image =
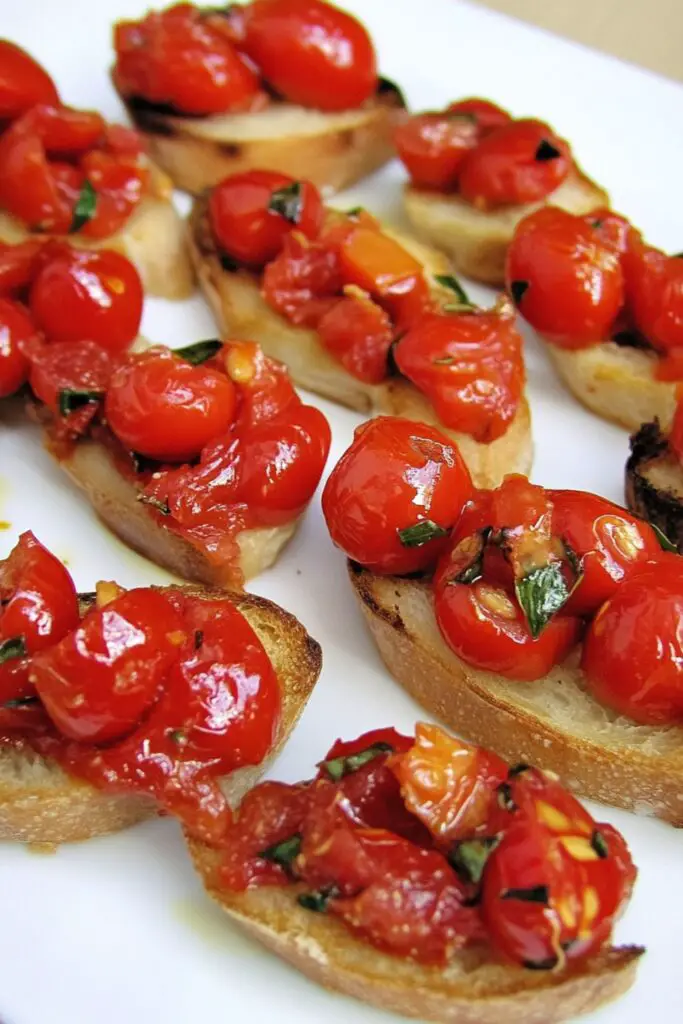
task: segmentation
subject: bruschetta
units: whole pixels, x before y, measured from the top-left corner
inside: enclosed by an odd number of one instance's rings
[[[402,1015],[453,1024],[549,1024],[595,1009],[625,992],[633,984],[641,948],[610,946],[611,926],[630,898],[636,872],[624,840],[612,826],[597,824],[553,776],[521,764],[511,767],[489,751],[465,745],[434,725],[417,724],[415,738],[379,728],[350,742],[337,741],[319,766],[315,779],[302,784],[263,783],[247,795],[219,847],[188,840],[194,863],[211,897],[248,933],[312,979],[330,988]]]
[[[540,206],[553,205],[579,215],[608,205],[608,194],[582,172],[572,157],[568,144],[543,122],[530,119],[513,119],[509,113],[487,100],[472,98],[452,103],[442,111],[413,115],[396,129],[395,140],[400,157],[411,177],[404,194],[405,210],[417,237],[449,254],[458,273],[498,288],[504,284],[506,254],[517,223]]]
[[[683,555],[683,399],[680,398],[669,435],[662,432],[658,422],[646,423],[630,438],[630,454],[626,466],[625,488],[627,505],[630,510],[647,521],[660,533],[663,545]]]
[[[514,326],[511,304],[503,298],[491,311],[475,307],[449,272],[448,260],[434,251],[382,229],[374,218],[361,208],[346,214],[322,207],[318,192],[310,182],[296,182],[270,172],[258,171],[226,179],[210,195],[196,199],[190,222],[191,247],[199,281],[225,336],[254,338],[268,355],[285,362],[296,384],[363,412],[401,415],[442,426],[458,443],[478,485],[494,485],[510,470],[529,471],[532,459],[530,414],[525,395],[521,339]]]
[[[136,336],[142,309],[142,292],[135,268],[117,253],[84,254],[61,243],[50,243],[34,252],[35,242],[6,252],[0,260],[0,278],[14,279],[10,298],[0,300],[0,319],[9,340],[0,357],[0,398],[26,387],[30,411],[44,426],[49,450],[85,492],[98,515],[125,542],[182,578],[212,586],[239,586],[272,564],[292,534],[319,481],[329,449],[330,431],[323,414],[300,401],[283,366],[267,358],[252,342],[226,344],[210,339],[175,351],[159,346],[129,348]],[[84,271],[102,287],[82,289],[79,283]]]
[[[130,129],[107,123],[98,113],[63,107],[46,72],[26,55],[18,62],[13,44],[5,43],[14,56],[4,53],[4,91],[14,99],[11,108],[0,112],[4,130],[0,142],[0,242],[14,244],[37,237],[67,237],[72,244],[91,250],[103,247],[123,253],[137,266],[147,291],[168,298],[185,298],[195,287],[186,248],[183,224],[171,201],[172,181],[146,155],[142,138]],[[29,75],[24,61],[30,61],[33,69]]]
[[[362,431],[331,474],[323,494],[323,509],[333,541],[350,557],[349,577],[383,661],[397,681],[428,710],[471,741],[485,743],[506,759],[532,762],[558,773],[569,787],[586,796],[683,825],[683,695],[680,617],[683,611],[683,559],[663,551],[651,526],[598,496],[576,491],[546,490],[512,475],[497,489],[472,493],[444,436],[439,443],[432,428],[379,419]],[[433,481],[428,501],[420,489],[423,479]]]
[[[161,811],[175,814],[198,834],[214,838],[230,815],[229,808],[255,783],[294,727],[320,672],[321,650],[295,618],[268,600],[240,593],[185,586],[123,590],[113,583],[101,583],[94,594],[77,595],[68,570],[28,532],[0,567],[0,825],[0,839],[49,844],[80,840],[122,829]],[[245,660],[251,670],[248,693],[239,685]]]
[[[601,208],[583,217],[549,207],[532,214],[518,225],[508,253],[507,287],[521,314],[540,335],[557,370],[574,395],[593,412],[632,431],[657,418],[665,432],[670,428],[676,402],[676,382],[683,379],[683,306],[683,261],[645,244],[641,236],[622,216]]]
[[[350,185],[385,164],[393,154],[393,131],[405,115],[405,102],[398,87],[377,75],[374,48],[365,28],[349,14],[321,0],[255,0],[249,4],[207,9],[186,4],[147,14],[141,21],[117,23],[114,34],[116,53],[113,80],[134,124],[143,137],[154,160],[168,173],[176,186],[196,195],[232,174],[263,167],[311,180],[327,194]],[[167,58],[172,47],[175,57],[172,68]]]

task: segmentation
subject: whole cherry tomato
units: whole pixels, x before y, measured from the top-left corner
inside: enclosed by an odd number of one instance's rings
[[[428,396],[441,422],[447,427],[473,436],[477,441],[489,443],[503,434],[518,411],[524,383],[524,366],[522,358],[522,340],[514,325],[514,308],[507,304],[491,311],[468,311],[449,314],[429,314],[418,320],[396,344],[393,355],[400,372]]]
[[[589,627],[583,647],[582,667],[591,692],[596,699],[616,711],[642,724],[661,725],[683,721],[683,636],[681,629],[683,610],[683,559],[677,555],[669,555],[651,563],[623,582],[598,612]]]
[[[0,298],[0,399],[13,394],[25,383],[28,378],[30,363],[24,351],[25,344],[36,337],[36,327],[23,305],[10,299]]]
[[[565,608],[567,613],[583,616],[591,615],[619,588],[623,580],[640,569],[646,562],[658,558],[661,550],[657,537],[650,526],[621,507],[595,495],[574,490],[549,490],[548,495],[553,504],[553,533],[568,545],[570,557],[577,561],[580,579]]]
[[[626,279],[626,294],[628,307],[636,326],[652,346],[664,353],[683,347],[683,258],[666,254],[641,242],[630,245],[624,264]]]
[[[143,298],[142,284],[136,269],[125,257],[114,251],[102,250],[92,253],[64,246],[55,246],[54,255],[46,251],[43,264],[32,285],[29,302],[32,316],[49,340],[58,342],[91,339],[113,354],[126,349],[138,334],[142,314]]]
[[[522,315],[547,339],[565,349],[579,349],[609,338],[624,300],[624,280],[618,254],[610,247],[601,242],[598,233],[583,220],[558,208],[545,207],[524,218],[517,227],[507,255],[506,285]]]
[[[59,642],[31,660],[30,677],[53,722],[65,736],[85,743],[99,743],[121,737],[132,729],[144,713],[159,697],[163,683],[186,638],[183,620],[163,594],[150,588],[139,588],[124,593],[105,605],[88,612],[79,625]]]
[[[290,102],[331,112],[358,107],[375,93],[377,80],[375,52],[370,38],[364,27],[349,14],[321,0],[254,0],[244,11],[245,39],[241,45],[254,62],[269,85]]]
[[[556,135],[548,125],[536,120],[516,120],[504,125],[487,135],[465,159],[460,169],[459,190],[464,199],[481,209],[535,202],[548,196],[564,181],[571,167],[571,157],[567,143]]]
[[[0,120],[13,120],[30,108],[38,104],[59,102],[57,90],[48,73],[24,50],[8,40],[0,40]]]
[[[277,256],[287,235],[294,229],[313,239],[320,229],[323,219],[323,209],[320,196],[315,186],[307,181],[298,182],[286,175],[266,170],[253,170],[233,175],[225,179],[212,191],[209,202],[209,213],[212,229],[218,244],[224,252],[239,262],[259,268]]]
[[[235,388],[228,376],[205,366],[194,366],[165,349],[153,349],[139,355],[132,355],[113,372],[105,398],[105,414],[112,431],[126,447],[149,458],[169,462],[187,462],[197,457],[206,444],[226,433],[234,422],[236,406]]]
[[[474,121],[482,137],[499,127],[508,124],[512,119],[510,114],[502,108],[491,101],[475,97],[471,97],[450,103],[446,109],[446,113],[465,115]]]
[[[96,410],[96,403],[102,398],[107,387],[113,370],[112,358],[109,353],[93,341],[77,341],[48,345],[32,346],[29,351],[30,366],[29,383],[36,397],[54,413],[60,415],[67,415],[74,407],[70,400],[70,393],[75,395],[77,405],[92,405],[92,411]]]
[[[412,116],[395,130],[394,139],[399,156],[408,171],[412,184],[418,187],[446,191],[457,188],[458,173],[466,154],[476,147],[481,137],[480,129],[474,118],[465,113],[447,111],[442,113],[429,112]]]
[[[388,376],[388,354],[395,334],[389,315],[365,293],[359,290],[336,301],[318,322],[316,330],[323,346],[356,378],[370,384],[380,384]]]
[[[683,463],[683,392],[679,396],[669,436],[669,446],[681,463]]]
[[[225,34],[217,30],[203,10],[182,2],[160,12],[150,12],[139,22],[119,22],[114,28],[114,42],[117,57],[113,75],[118,88],[126,96],[139,96],[153,103],[169,105],[181,113],[192,115],[204,115],[250,110],[260,94],[258,76],[235,49]]]
[[[332,540],[352,559],[375,572],[404,574],[424,569],[434,562],[444,545],[444,539],[472,492],[472,483],[466,465],[454,444],[437,428],[392,417],[379,417],[357,429],[354,440],[329,477],[322,498],[323,511]]]

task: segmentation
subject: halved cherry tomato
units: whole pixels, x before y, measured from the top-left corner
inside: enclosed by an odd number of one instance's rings
[[[45,245],[43,241],[31,240],[15,245],[7,245],[0,243],[0,297],[10,297],[26,288],[31,282],[40,263],[40,258]]]
[[[524,366],[522,358],[522,340],[514,325],[514,311],[510,303],[493,310],[427,315],[418,320],[396,344],[394,358],[400,371],[429,397],[440,420],[447,427],[473,436],[477,441],[489,443],[503,434],[517,413],[524,383]]]
[[[0,399],[11,395],[19,389],[28,379],[30,364],[24,350],[25,345],[37,336],[36,327],[23,305],[10,299],[0,298]]]
[[[680,627],[683,616],[683,559],[677,555],[669,555],[651,563],[623,582],[598,612],[589,627],[583,647],[582,667],[592,695],[603,704],[641,724],[662,725],[683,721],[683,635]]]
[[[113,369],[113,362],[109,353],[96,343],[88,340],[50,345],[31,346],[28,353],[31,364],[29,382],[34,394],[55,414],[64,415],[60,408],[60,397],[63,392],[79,392],[83,399],[87,403],[87,392],[91,397],[92,411],[96,410],[95,402],[102,397],[107,388]]]
[[[412,116],[395,130],[394,140],[399,156],[408,171],[412,184],[418,187],[446,191],[457,188],[458,173],[466,155],[479,144],[481,136],[480,130],[474,118],[465,113],[445,111],[441,113],[429,112]]]
[[[327,111],[337,111],[358,107],[373,95],[377,86],[376,58],[371,39],[362,24],[349,14],[321,0],[254,0],[244,11],[244,40],[240,45],[254,62],[268,84],[290,102]]]
[[[127,348],[137,335],[142,315],[143,297],[142,285],[136,269],[126,258],[117,252],[105,250],[90,252],[72,249],[66,246],[55,246],[54,255],[47,251],[42,265],[32,285],[30,295],[30,310],[35,321],[51,341],[74,341],[89,339],[96,342],[113,354]]]
[[[454,444],[437,428],[392,417],[379,417],[357,429],[353,443],[331,473],[322,496],[323,511],[332,539],[351,559],[376,572],[402,574],[424,569],[434,562],[444,545],[446,533],[456,520],[472,492],[472,483],[466,465]]]
[[[430,307],[430,293],[422,264],[396,241],[383,232],[360,225],[348,232],[339,247],[339,264],[342,277],[345,282],[359,287],[387,308],[395,323],[401,327],[408,327]]]
[[[683,347],[683,257],[668,255],[639,241],[630,246],[624,264],[626,279],[626,291],[628,307],[636,326],[651,345],[664,353]]]
[[[335,302],[319,321],[316,328],[322,345],[356,378],[370,384],[380,384],[388,375],[388,353],[395,335],[389,315],[364,292],[355,289],[344,297]]]
[[[481,136],[487,135],[497,128],[507,124],[512,120],[511,115],[501,107],[491,101],[476,97],[471,97],[450,103],[446,109],[448,113],[465,115],[471,118],[476,124]]]
[[[683,463],[683,394],[679,394],[676,410],[673,419],[669,437],[669,446],[681,463]]]
[[[286,235],[278,255],[265,266],[262,282],[262,289],[264,297],[271,307],[295,324],[316,327],[324,314],[336,305],[343,286],[337,251],[318,241],[312,241],[297,232]]]
[[[236,398],[234,385],[227,376],[204,366],[194,366],[165,349],[153,349],[139,355],[133,355],[115,370],[108,387],[105,402],[105,414],[112,431],[127,448],[153,459],[171,462],[187,462],[198,456],[205,445],[227,432],[235,420]]]
[[[31,660],[30,677],[53,722],[65,736],[87,743],[110,741],[129,732],[148,708],[159,698],[164,681],[186,638],[183,620],[163,594],[149,588],[139,588],[127,592],[101,607],[88,612],[80,624],[59,642]]]
[[[601,241],[598,234],[581,218],[555,207],[545,207],[529,215],[518,225],[508,251],[506,267],[506,286],[524,318],[548,340],[565,349],[579,349],[610,338],[618,314],[624,303],[624,279],[618,253]]]
[[[57,90],[49,74],[24,50],[17,45],[7,40],[0,40],[0,120],[13,120],[38,103],[59,103]]]
[[[260,95],[258,76],[235,49],[225,34],[217,30],[210,18],[200,9],[188,3],[180,3],[160,12],[150,12],[140,21],[121,21],[114,28],[114,41],[117,57],[113,73],[117,86],[124,95],[141,97],[153,103],[166,104],[185,114],[204,115],[252,109]]]
[[[287,235],[295,230],[312,239],[318,234],[323,220],[323,208],[319,192],[312,183],[304,181],[298,182],[286,175],[266,170],[253,170],[233,175],[225,179],[212,191],[209,202],[209,213],[212,229],[217,242],[223,251],[239,262],[259,268],[277,256]]]

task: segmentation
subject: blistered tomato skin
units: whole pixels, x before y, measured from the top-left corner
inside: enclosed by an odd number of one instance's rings
[[[458,173],[466,156],[480,141],[479,127],[471,117],[447,113],[427,113],[413,116],[396,129],[394,139],[399,156],[410,175],[411,183],[416,187],[447,191],[457,188]]]
[[[36,337],[36,329],[24,306],[9,299],[0,298],[0,400],[15,393],[27,380],[30,367],[29,361],[24,351],[25,344]]]
[[[24,50],[8,40],[0,40],[0,121],[14,119],[36,104],[46,103],[51,104],[59,102],[56,88],[47,72]]]
[[[589,626],[583,647],[582,666],[590,692],[598,701],[638,723],[655,726],[683,722],[683,635],[680,628],[683,617],[683,561],[678,555],[661,555],[659,560],[650,564],[622,583],[611,598],[601,608]]]
[[[29,383],[36,397],[54,413],[60,416],[60,394],[64,391],[73,390],[93,392],[93,396],[103,395],[109,383],[113,368],[112,358],[99,344],[88,340],[31,347],[29,355],[31,364]]]
[[[473,490],[469,473],[458,451],[445,435],[434,428],[391,417],[380,417],[358,428],[354,442],[331,473],[323,493],[323,512],[333,541],[349,558],[376,572],[402,574],[424,569],[434,562],[443,547],[445,534],[457,519]]]

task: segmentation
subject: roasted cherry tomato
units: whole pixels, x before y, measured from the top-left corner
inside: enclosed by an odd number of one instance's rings
[[[480,129],[473,117],[466,113],[446,111],[442,113],[429,112],[412,116],[396,129],[394,138],[399,157],[407,169],[414,186],[445,191],[457,188],[458,173],[466,155],[476,147],[481,137]]]
[[[598,233],[581,218],[554,207],[545,207],[529,215],[518,225],[508,251],[506,269],[506,285],[521,313],[535,329],[562,348],[579,349],[611,337],[616,318],[624,302],[624,279],[618,255],[613,248],[601,242]]]
[[[0,206],[25,223],[30,230],[63,233],[68,232],[73,218],[73,204],[61,194],[57,182],[50,169],[43,144],[37,135],[23,130],[21,121],[17,121],[0,136]]]
[[[318,190],[309,182],[298,182],[286,175],[266,170],[253,170],[233,175],[225,179],[212,191],[209,202],[210,221],[217,243],[225,253],[239,262],[259,268],[277,256],[287,235],[294,230],[314,239],[320,229],[323,219],[323,208]]]
[[[183,620],[163,594],[149,588],[138,588],[117,596],[110,602],[87,613],[82,622],[58,643],[31,660],[30,677],[49,715],[60,731],[67,737],[89,743],[109,741],[124,735],[134,727],[143,714],[159,697],[162,685],[186,638]]]
[[[230,378],[239,389],[240,395],[238,425],[241,432],[284,415],[293,407],[298,407],[301,403],[284,363],[268,358],[256,342],[230,340],[223,348],[223,364]]]
[[[565,608],[566,612],[582,616],[591,615],[619,588],[623,580],[640,569],[646,562],[658,558],[661,550],[656,535],[650,526],[621,507],[592,494],[570,490],[553,490],[546,492],[553,504],[553,532],[568,548],[569,557],[577,560],[580,579]]]
[[[564,181],[571,167],[571,157],[567,143],[556,135],[549,126],[540,121],[521,119],[504,125],[487,135],[465,159],[460,169],[459,190],[464,199],[481,209],[535,202],[548,196]]]
[[[638,237],[638,233],[626,218],[608,208],[597,208],[582,218],[596,234],[601,244],[621,255],[627,252],[636,241]]]
[[[312,241],[297,233],[290,234],[285,237],[280,253],[265,266],[262,282],[262,290],[264,297],[271,307],[294,324],[314,327],[317,329],[322,317],[337,304],[343,285],[337,251],[318,241]]]
[[[424,569],[434,562],[443,547],[446,533],[457,519],[473,488],[469,473],[458,449],[437,428],[392,417],[380,417],[358,428],[354,441],[332,472],[323,493],[323,512],[333,541],[352,559],[377,572],[402,574]]]
[[[618,712],[642,724],[661,725],[683,721],[683,635],[681,629],[683,613],[683,559],[678,555],[667,555],[645,567],[623,582],[598,612],[589,627],[584,643],[582,665],[591,693],[597,700]]]
[[[509,113],[491,101],[475,97],[470,97],[451,103],[446,109],[447,113],[467,116],[476,124],[481,136],[486,135],[497,128],[509,123],[512,119]]]
[[[63,416],[88,405],[95,411],[107,388],[113,368],[112,357],[100,346],[91,340],[48,345],[30,346],[29,355],[31,364],[29,383],[34,393],[53,413]]]
[[[110,381],[105,400],[105,416],[113,432],[126,447],[152,459],[170,462],[187,462],[197,457],[206,444],[226,433],[234,422],[236,406],[235,388],[231,380],[224,374],[203,366],[194,366],[165,349],[151,350],[140,355],[134,355],[116,369]]]
[[[489,443],[503,434],[517,413],[524,385],[524,369],[521,338],[514,325],[514,311],[510,303],[490,311],[477,311],[427,315],[417,321],[398,342],[393,354],[400,372],[428,396],[441,422],[447,427],[470,435],[480,442]]]
[[[683,347],[683,257],[668,255],[639,241],[631,245],[625,260],[626,285],[628,308],[636,326],[653,347],[664,353]]]
[[[0,120],[13,120],[37,104],[55,104],[59,102],[57,90],[48,73],[24,50],[8,40],[0,40]]]
[[[25,345],[36,337],[36,327],[23,305],[10,299],[0,298],[0,399],[9,396],[18,390],[28,379],[30,364],[24,350]]]
[[[143,293],[140,278],[133,264],[117,252],[105,250],[88,252],[55,245],[54,256],[46,252],[43,264],[32,285],[30,295],[30,310],[35,321],[50,341],[75,341],[90,339],[114,354],[126,349],[137,336],[142,315]]]
[[[45,243],[37,240],[31,240],[15,245],[5,245],[0,242],[0,297],[9,297],[27,287],[33,279],[40,262]]]
[[[188,3],[180,3],[160,12],[150,12],[139,22],[119,22],[114,28],[114,43],[117,55],[114,76],[118,88],[124,95],[143,98],[153,103],[166,104],[185,114],[204,115],[253,109],[260,96],[258,76],[235,49],[226,35],[218,29],[204,11]]]
[[[356,378],[370,384],[380,384],[388,375],[388,354],[395,335],[389,315],[363,291],[357,290],[334,303],[317,324],[318,335],[324,347]]]
[[[269,85],[290,102],[327,111],[339,111],[359,106],[374,94],[377,86],[376,60],[373,45],[365,28],[349,14],[321,0],[254,0],[244,11],[245,39],[241,45],[254,62]]]

